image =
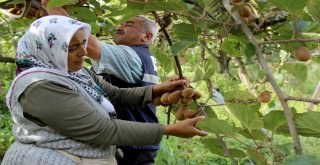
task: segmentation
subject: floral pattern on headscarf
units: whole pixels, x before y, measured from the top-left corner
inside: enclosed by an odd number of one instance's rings
[[[61,75],[67,77],[75,81],[81,85],[92,97],[100,103],[103,101],[103,96],[107,97],[104,91],[86,74],[84,74],[82,70],[75,72],[68,72],[68,66],[67,62],[68,52],[68,45],[70,41],[73,36],[79,29],[83,29],[85,35],[85,39],[88,40],[90,33],[91,28],[88,24],[63,16],[56,16],[49,16],[43,17],[33,22],[18,43],[16,58],[17,70],[18,75],[31,68],[42,68],[55,70],[59,70],[59,74],[63,73],[65,74]],[[85,49],[87,46],[85,44]]]

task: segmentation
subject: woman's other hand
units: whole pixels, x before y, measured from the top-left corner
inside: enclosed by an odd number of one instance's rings
[[[208,132],[204,131],[201,130],[195,127],[196,123],[202,120],[206,120],[205,116],[199,116],[191,119],[187,119],[179,122],[175,124],[165,126],[164,135],[170,135],[179,137],[186,138],[192,137],[197,135],[200,136],[204,136],[208,135]]]

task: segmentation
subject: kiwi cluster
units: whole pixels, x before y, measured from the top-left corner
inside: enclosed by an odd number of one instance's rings
[[[175,108],[176,106],[175,116],[177,120],[183,120],[187,118],[191,118],[196,116],[197,112],[195,110],[191,110],[188,106],[188,104],[192,102],[194,100],[201,98],[201,93],[191,88],[186,88],[182,90],[178,90],[171,93],[169,92],[165,93],[161,96],[159,96],[153,99],[152,104],[159,106],[159,105],[166,106],[170,104],[176,104]]]
[[[47,13],[43,10],[38,7],[31,4],[31,6],[28,12],[25,16],[26,18],[31,19],[36,18],[40,18],[47,15]],[[14,15],[19,15],[23,12],[25,4],[14,4],[13,7],[7,10],[10,13]],[[78,7],[83,5],[87,3],[86,0],[78,0],[78,2],[76,4],[63,6],[63,8],[74,7]],[[41,0],[35,0],[34,4],[35,3],[38,3],[39,5],[41,4]]]
[[[238,13],[247,24],[255,23],[254,22],[253,12],[251,8],[247,2],[246,0],[231,0],[231,4],[235,5],[239,5],[241,7],[238,9]]]

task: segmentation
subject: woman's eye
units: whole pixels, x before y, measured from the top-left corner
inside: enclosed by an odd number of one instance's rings
[[[69,51],[73,51],[77,49],[79,45],[80,44],[76,44],[76,45],[71,46],[67,49],[69,49]]]

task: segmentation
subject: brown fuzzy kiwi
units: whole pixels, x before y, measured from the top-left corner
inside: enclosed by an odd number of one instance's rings
[[[252,12],[250,7],[249,6],[245,6],[241,8],[238,10],[239,15],[242,17],[246,18],[250,16],[251,16],[251,14]]]
[[[265,91],[261,93],[260,94],[258,97],[258,101],[262,103],[268,103],[271,99],[271,92],[267,91]]]
[[[184,111],[180,109],[179,108],[175,114],[175,116],[176,120],[181,121],[185,119],[183,112]]]
[[[187,109],[185,110],[183,110],[183,116],[186,118],[194,118],[197,114],[197,112],[193,110]]]
[[[180,90],[176,90],[178,91],[175,91],[170,94],[169,93],[168,100],[172,103],[178,103],[182,97],[182,91]]]
[[[190,98],[182,98],[181,102],[180,103],[184,105],[188,105],[193,99],[192,97]]]
[[[152,103],[153,105],[158,106],[162,104],[161,101],[161,96],[156,96],[158,97],[153,98]]]
[[[182,95],[183,97],[188,98],[192,97],[193,96],[195,92],[194,89],[190,88],[185,88],[184,90],[183,88]]]
[[[163,104],[170,104],[170,100],[169,102],[168,97],[170,93],[164,93],[161,97],[161,99],[160,99]]]
[[[296,59],[300,61],[306,61],[310,60],[312,56],[311,57],[311,53],[310,51],[307,47],[303,46],[301,46],[296,49],[295,50],[295,54],[294,54]]]
[[[193,94],[193,99],[198,100],[196,99],[200,99],[202,95],[199,91],[195,91],[194,96]]]

